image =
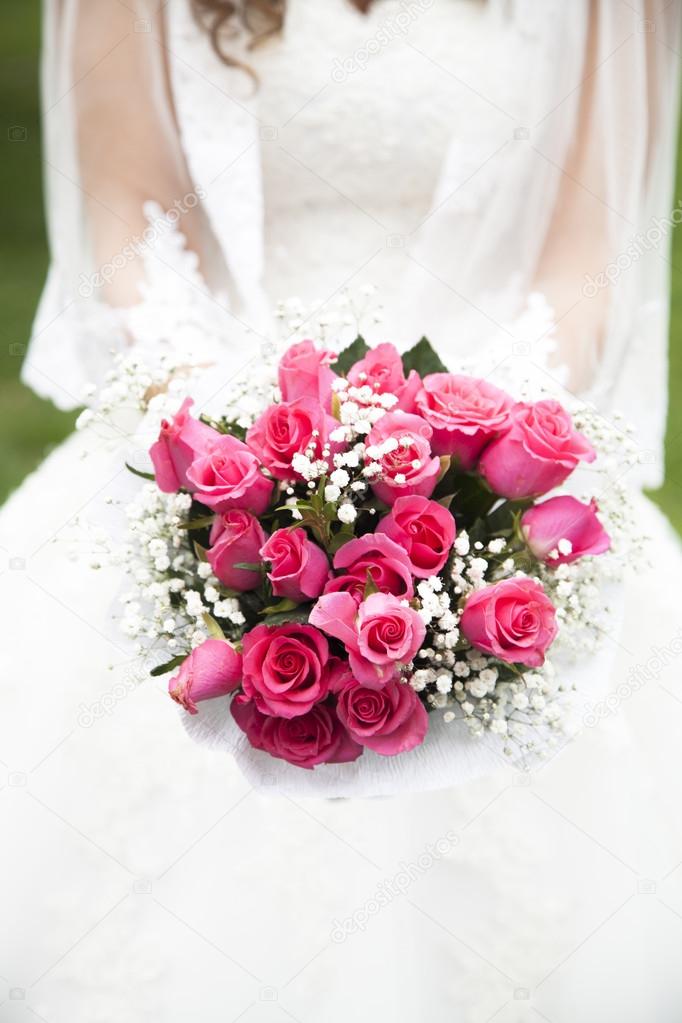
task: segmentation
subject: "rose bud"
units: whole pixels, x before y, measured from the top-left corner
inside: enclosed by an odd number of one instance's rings
[[[326,594],[319,598],[311,612],[309,621],[331,636],[340,640],[346,648],[350,668],[357,682],[378,689],[396,675],[400,666],[412,660],[424,641],[425,626],[420,616],[411,607],[403,605],[395,596],[378,593],[372,594],[359,607],[349,592]]]
[[[196,705],[200,701],[226,695],[236,689],[240,682],[242,670],[242,658],[228,642],[210,638],[195,648],[181,664],[177,674],[170,679],[168,687],[170,696],[192,715],[198,713]]]
[[[310,769],[324,763],[347,763],[355,760],[363,753],[363,747],[350,736],[339,720],[334,707],[328,702],[319,703],[304,714],[290,719],[261,714],[254,702],[239,694],[231,703],[232,714],[239,727],[243,730],[252,746],[295,766]]]
[[[301,398],[289,403],[284,402],[269,406],[249,429],[247,435],[247,443],[274,477],[281,480],[291,480],[300,476],[291,465],[295,455],[305,453],[312,447],[314,458],[320,458],[330,430],[337,428],[338,422],[326,414],[318,400],[310,398]],[[338,446],[331,445],[332,451],[338,450]]]
[[[384,533],[370,534],[351,540],[342,546],[334,557],[334,570],[342,573],[329,580],[325,588],[325,593],[344,591],[351,593],[357,603],[362,602],[369,577],[378,591],[385,593],[390,593],[402,599],[411,599],[414,593],[410,561],[404,550]]]
[[[569,563],[588,555],[600,555],[610,548],[610,538],[597,516],[598,506],[593,498],[589,504],[585,504],[570,496],[557,496],[532,507],[522,515],[521,526],[528,546],[536,557],[552,566]],[[558,556],[549,556],[552,551],[557,552]]]
[[[231,509],[218,516],[213,524],[210,535],[210,546],[206,553],[207,559],[214,573],[223,585],[240,592],[244,592],[255,589],[261,582],[261,572],[235,567],[240,564],[260,564],[260,550],[266,540],[266,535],[255,516],[249,512],[238,509]]]
[[[353,681],[343,689],[338,698],[337,711],[339,717],[353,739],[377,753],[384,755],[396,755],[413,749],[423,742],[428,728],[428,717],[426,709],[410,685],[393,679],[379,690],[360,685]]]
[[[198,501],[218,512],[222,512],[235,508],[249,511],[260,516],[268,507],[274,484],[262,474],[260,462],[249,448],[237,439],[227,435],[217,435],[217,439],[206,452],[193,461],[187,472],[188,485]]]
[[[452,456],[464,471],[473,467],[486,444],[501,433],[509,425],[509,414],[514,402],[507,393],[484,380],[468,376],[445,373],[433,373],[424,378],[423,387],[417,396],[417,410],[433,428],[432,449],[436,454]]]
[[[384,533],[404,551],[409,561],[412,574],[420,578],[426,578],[438,574],[446,563],[456,536],[455,520],[450,512],[437,502],[416,495],[398,498],[393,505],[390,513],[380,521],[377,527],[377,533]]]
[[[467,599],[460,621],[461,632],[474,647],[505,662],[522,664],[536,668],[543,665],[545,653],[557,635],[555,608],[539,583],[527,578],[513,578],[489,585],[472,593]]]
[[[353,365],[347,375],[349,382],[356,387],[368,386],[377,394],[389,393],[394,395],[399,399],[396,408],[409,413],[415,412],[415,398],[421,386],[421,380],[416,370],[410,371],[408,378],[405,378],[401,356],[395,346],[389,343],[382,343],[372,349],[360,360]]]
[[[432,456],[430,444],[433,429],[418,416],[399,411],[386,414],[374,425],[368,436],[365,460],[367,465],[378,463],[381,467],[381,474],[375,483],[370,479],[376,498],[390,506],[401,496],[417,495],[429,497],[435,488],[441,468],[440,459]]]
[[[188,486],[187,471],[193,460],[220,436],[213,428],[190,416],[189,409],[193,403],[191,398],[186,398],[172,420],[162,419],[158,440],[151,446],[149,453],[154,466],[156,484],[162,492],[169,493],[177,492],[180,488]]]
[[[306,713],[315,704],[327,696],[329,684],[328,671],[329,649],[327,639],[312,625],[292,623],[279,626],[258,625],[243,637],[243,692],[253,700],[261,713],[289,718]]]
[[[571,417],[559,403],[553,400],[544,400],[533,404],[518,403],[512,410],[510,429],[485,449],[479,462],[479,470],[495,494],[514,500],[539,496],[564,482],[581,460],[592,462],[597,455],[587,439],[573,427]]]
[[[290,403],[299,398],[312,398],[326,409],[330,412],[332,384],[336,375],[330,368],[330,364],[336,360],[336,354],[331,351],[317,349],[312,340],[304,340],[287,348],[279,364],[278,380],[283,402]]]
[[[274,594],[298,603],[315,598],[323,592],[329,573],[329,562],[323,550],[308,537],[303,528],[281,528],[275,532],[259,551],[260,557],[271,564],[268,576]]]

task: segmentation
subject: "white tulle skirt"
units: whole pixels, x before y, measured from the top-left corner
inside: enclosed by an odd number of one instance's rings
[[[368,799],[313,799],[254,790],[227,756],[196,744],[186,735],[161,680],[140,679],[110,625],[112,603],[121,583],[117,571],[70,559],[68,537],[73,519],[120,484],[120,456],[106,447],[82,459],[88,434],[69,438],[23,485],[0,512],[0,620],[2,624],[0,739],[0,1019],[5,1023],[40,1018],[56,1023],[256,1022],[293,1020],[297,1023],[453,1022],[678,1023],[682,1009],[682,776],[681,763],[682,695],[678,683],[682,634],[677,593],[682,570],[679,543],[654,505],[640,499],[642,529],[652,535],[652,570],[629,585],[623,631],[604,639],[616,652],[603,703],[586,715],[582,732],[555,759],[529,774],[502,772],[445,790]]]

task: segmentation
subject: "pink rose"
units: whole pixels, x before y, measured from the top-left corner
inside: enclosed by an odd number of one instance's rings
[[[588,440],[573,427],[571,417],[559,403],[553,400],[543,400],[533,404],[518,403],[511,411],[511,425],[507,432],[485,449],[479,463],[479,470],[495,493],[514,500],[541,495],[562,483],[575,468],[580,460],[593,461],[597,455]]]
[[[168,688],[170,696],[191,714],[197,714],[196,702],[225,695],[237,688],[241,678],[242,658],[228,642],[217,639],[207,639],[192,651],[180,666],[178,673],[170,679]]]
[[[297,478],[298,474],[292,469],[292,460],[297,453],[306,453],[310,447],[315,458],[321,457],[323,446],[327,443],[329,430],[338,426],[336,420],[326,414],[318,400],[310,398],[299,398],[292,402],[271,405],[247,432],[247,444],[255,452],[275,478],[285,480]]]
[[[261,572],[234,567],[240,564],[258,564],[260,560],[259,552],[267,537],[257,519],[249,512],[234,508],[227,511],[216,518],[210,533],[210,547],[207,552],[207,559],[214,573],[223,585],[243,593],[256,588],[261,583]]]
[[[410,562],[404,550],[390,538],[382,533],[364,535],[348,542],[341,547],[334,558],[334,570],[344,573],[329,580],[325,588],[325,593],[344,591],[350,592],[358,604],[362,602],[369,574],[377,589],[384,593],[390,593],[400,598],[410,599],[414,593]]]
[[[502,390],[482,379],[446,373],[435,373],[424,377],[423,386],[417,397],[417,409],[433,428],[432,449],[436,454],[453,456],[464,471],[472,468],[485,445],[508,426],[513,399]]]
[[[282,400],[289,403],[303,397],[314,399],[328,411],[330,410],[332,383],[336,376],[330,368],[330,364],[336,360],[336,354],[331,351],[317,349],[312,340],[304,340],[287,348],[279,364],[278,377]]]
[[[384,533],[400,546],[409,560],[412,574],[420,578],[426,578],[439,573],[446,563],[456,536],[455,520],[450,512],[437,502],[418,496],[397,498],[390,513],[380,521],[377,527],[377,533]]]
[[[338,697],[337,714],[352,738],[363,745],[382,755],[396,755],[411,750],[423,742],[428,728],[428,718],[427,711],[415,692],[409,684],[392,679],[380,690],[359,685],[354,682],[344,688]]]
[[[153,463],[157,485],[162,492],[169,493],[177,492],[180,488],[188,486],[187,477],[187,470],[198,454],[202,452],[219,436],[214,429],[198,420],[191,417],[188,410],[193,403],[191,398],[186,398],[171,421],[163,419],[158,440],[151,446],[149,453]]]
[[[348,379],[353,386],[360,387],[367,385],[377,394],[390,393],[399,398],[396,408],[409,413],[414,411],[415,398],[421,385],[421,379],[416,371],[412,370],[406,380],[404,373],[402,360],[396,347],[389,343],[383,343],[370,350],[364,357],[353,365],[348,373]]]
[[[253,702],[243,695],[233,698],[231,709],[234,719],[255,748],[302,768],[311,769],[323,763],[346,763],[356,760],[363,752],[362,746],[352,739],[339,720],[334,707],[327,702],[317,704],[306,713],[290,719],[263,715]]]
[[[260,556],[272,565],[268,577],[272,584],[273,593],[278,596],[289,599],[298,603],[317,597],[322,593],[329,574],[329,564],[326,553],[309,538],[303,528],[281,528],[274,533],[260,551]]]
[[[424,641],[426,627],[419,615],[410,606],[405,606],[393,595],[373,594],[358,606],[352,596],[346,592],[326,594],[319,598],[310,615],[310,623],[342,642],[346,648],[350,668],[356,681],[374,688],[379,688],[397,674],[399,666],[412,660]]]
[[[372,485],[376,498],[391,506],[397,498],[414,494],[429,497],[435,488],[441,468],[439,459],[432,456],[430,444],[432,429],[424,420],[417,416],[399,411],[388,413],[378,420],[368,435],[367,445],[366,464],[379,462],[382,474]]]
[[[544,662],[544,655],[557,633],[555,609],[539,583],[527,578],[513,578],[486,586],[468,596],[460,622],[461,632],[473,646],[505,662],[523,664],[530,667],[540,667]]]
[[[552,566],[569,563],[587,555],[599,555],[610,548],[610,538],[597,517],[598,506],[594,499],[587,505],[570,496],[558,496],[545,501],[527,510],[522,516],[521,524],[528,546],[536,557]],[[568,540],[572,546],[570,551],[553,558],[548,557],[550,552],[557,549],[560,540]]]
[[[329,650],[326,638],[310,625],[290,623],[279,626],[258,625],[243,637],[243,689],[245,694],[254,700],[257,707],[262,713],[289,718],[306,713],[313,705],[326,697],[329,684],[327,669]]]
[[[269,504],[274,484],[262,474],[259,460],[242,442],[228,435],[217,435],[217,439],[204,454],[200,454],[192,463],[187,473],[188,485],[198,501],[218,512],[236,508],[247,510],[256,515],[261,515]]]

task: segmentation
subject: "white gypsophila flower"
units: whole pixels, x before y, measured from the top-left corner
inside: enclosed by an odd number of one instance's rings
[[[341,490],[339,486],[331,484],[325,486],[324,494],[325,501],[335,503],[341,495]]]
[[[334,470],[329,477],[331,484],[341,489],[345,488],[350,482],[350,477],[347,471],[339,468]]]
[[[452,688],[452,676],[444,673],[438,675],[436,679],[436,687],[440,693],[448,693]]]
[[[466,683],[466,691],[477,698],[483,698],[488,693],[488,687],[485,682],[481,681],[480,677],[476,677]]]
[[[340,521],[345,524],[351,524],[357,519],[357,512],[355,508],[352,504],[348,503],[340,506],[337,511],[337,516]]]

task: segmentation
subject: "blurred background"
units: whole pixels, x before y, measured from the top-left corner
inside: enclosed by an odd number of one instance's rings
[[[38,56],[40,36],[40,5],[34,0],[3,0],[0,16],[0,137],[4,154],[0,166],[1,265],[0,284],[0,391],[0,503],[58,442],[71,431],[76,413],[61,413],[29,392],[18,380],[31,322],[47,268],[47,252],[42,209],[38,83]],[[682,533],[682,230],[678,227],[674,234],[672,256],[672,306],[670,348],[670,404],[666,452],[666,486],[652,495]],[[682,198],[682,160],[678,160],[678,180],[676,199]]]

